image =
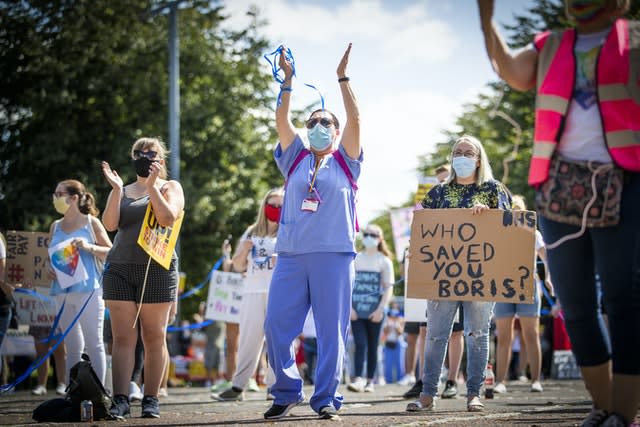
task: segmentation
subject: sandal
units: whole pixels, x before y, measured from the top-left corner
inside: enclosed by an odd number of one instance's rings
[[[431,411],[434,409],[435,405],[435,401],[432,399],[430,403],[426,405],[424,405],[420,399],[418,399],[413,402],[409,403],[406,408],[407,413],[408,412],[420,412]]]
[[[484,405],[480,400],[478,396],[474,396],[468,400],[467,405],[467,410],[470,412],[480,412],[484,410]]]

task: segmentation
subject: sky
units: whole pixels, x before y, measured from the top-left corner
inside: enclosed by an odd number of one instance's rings
[[[347,73],[358,103],[361,119],[361,141],[364,157],[359,184],[357,211],[360,224],[365,224],[389,208],[401,206],[417,188],[419,176],[417,170],[419,156],[433,152],[437,143],[446,141],[442,130],[458,131],[454,121],[462,112],[465,103],[474,102],[489,82],[497,80],[486,56],[479,20],[476,0],[330,0],[321,2],[308,0],[264,0],[259,3],[259,17],[269,22],[261,32],[272,44],[270,52],[282,44],[290,48],[295,59],[297,75],[292,98],[292,109],[301,109],[313,102],[319,102],[319,94],[302,83],[311,83],[321,91],[325,99],[325,107],[336,114],[342,125],[346,119],[336,74],[336,68],[349,42],[353,43]],[[496,0],[495,20],[498,24],[513,23],[513,14],[525,14],[532,5],[532,0]],[[245,12],[255,0],[227,0],[225,10],[231,16],[227,24],[234,28],[245,28],[249,22]],[[270,65],[264,60],[265,71],[270,73]],[[274,80],[273,89],[276,94],[279,86]]]

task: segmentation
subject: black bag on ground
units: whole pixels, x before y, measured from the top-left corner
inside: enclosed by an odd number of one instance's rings
[[[113,402],[111,398],[98,378],[91,365],[88,355],[82,354],[82,360],[74,365],[70,371],[70,383],[67,389],[67,396],[71,401],[74,410],[79,416],[80,412],[81,402],[85,400],[92,400],[93,408],[93,419],[96,420],[112,419],[109,410]]]
[[[112,400],[101,383],[92,367],[88,355],[82,354],[82,360],[74,365],[70,371],[70,383],[67,389],[67,394],[66,398],[57,398],[46,401],[39,405],[34,411],[32,415],[33,419],[39,422],[75,422],[80,421],[81,406],[81,402],[85,400],[90,400],[93,405],[93,420],[95,421],[114,418],[109,414],[109,410],[112,404]]]

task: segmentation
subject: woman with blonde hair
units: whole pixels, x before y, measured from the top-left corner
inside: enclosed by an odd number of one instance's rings
[[[427,303],[427,337],[425,347],[425,360],[423,378],[423,389],[419,398],[406,406],[409,412],[433,410],[438,389],[438,385],[449,338],[451,334],[456,312],[460,306],[464,309],[464,331],[467,347],[467,410],[471,412],[483,411],[484,407],[479,397],[489,354],[489,332],[490,322],[495,302],[430,300]],[[511,197],[509,191],[498,181],[494,179],[489,161],[483,146],[477,138],[469,135],[462,135],[453,145],[451,154],[452,168],[450,177],[443,183],[437,185],[430,190],[422,202],[422,207],[426,209],[469,208],[474,215],[479,215],[490,209],[511,209]]]
[[[245,273],[243,297],[240,312],[240,329],[237,366],[232,381],[232,387],[218,394],[214,393],[210,396],[217,401],[234,401],[243,400],[244,396],[243,392],[257,368],[265,340],[264,329],[264,323],[266,316],[269,287],[276,259],[275,248],[281,208],[284,195],[284,188],[274,188],[266,193],[258,210],[256,222],[249,226],[241,238],[235,254],[229,262],[232,271]],[[272,382],[272,371],[269,367],[267,384]],[[228,246],[227,251],[232,251]]]
[[[102,172],[112,188],[103,215],[104,226],[110,231],[117,231],[113,247],[107,258],[107,267],[104,273],[104,297],[110,310],[113,336],[112,368],[113,376],[113,405],[110,412],[117,420],[130,416],[130,405],[128,397],[130,380],[134,364],[134,353],[138,335],[137,328],[133,327],[139,310],[139,318],[144,349],[144,396],[142,400],[142,418],[160,417],[158,394],[167,360],[166,332],[171,310],[175,308],[178,282],[177,267],[177,255],[173,253],[168,271],[150,257],[136,242],[149,204],[159,225],[163,227],[173,226],[180,216],[184,208],[184,195],[181,185],[176,181],[167,179],[165,160],[166,150],[162,142],[155,138],[140,138],[133,144],[130,154],[137,177],[136,181],[125,186],[117,172],[111,169],[107,162],[102,162]]]
[[[351,329],[355,344],[354,381],[347,386],[349,390],[357,392],[373,392],[375,375],[378,362],[378,348],[385,309],[393,292],[394,272],[390,253],[385,242],[382,228],[375,224],[369,224],[362,233],[362,243],[365,249],[357,254],[355,260],[356,281],[354,291],[361,282],[365,287],[364,291],[370,293],[366,295],[354,293],[352,297],[351,320]],[[365,356],[367,363],[366,380],[363,375]],[[370,292],[376,292],[373,296]]]

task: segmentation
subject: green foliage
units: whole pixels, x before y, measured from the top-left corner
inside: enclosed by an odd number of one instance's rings
[[[0,113],[0,228],[44,231],[57,216],[52,207],[50,195],[59,181],[68,178],[79,179],[96,195],[98,206],[103,208],[110,189],[100,170],[100,160],[107,160],[128,183],[136,178],[128,154],[132,143],[141,136],[158,136],[167,141],[168,79],[168,20],[165,14],[149,17],[150,2],[143,0],[36,0],[0,2]],[[181,118],[181,180],[186,196],[185,219],[181,236],[181,270],[187,271],[188,287],[203,279],[220,252],[222,241],[231,233],[236,239],[255,218],[258,204],[266,190],[283,182],[270,153],[276,138],[272,123],[274,102],[271,76],[261,71],[262,55],[270,46],[259,34],[260,23],[252,10],[253,23],[243,31],[224,30],[224,10],[211,1],[190,1],[190,7],[179,10]],[[194,296],[187,301],[187,311],[194,311],[198,301]]]

